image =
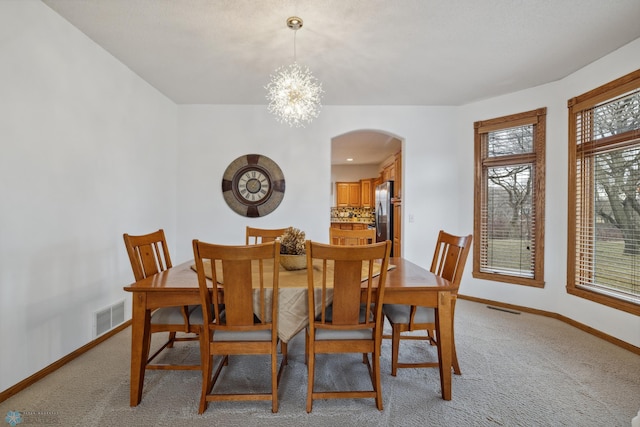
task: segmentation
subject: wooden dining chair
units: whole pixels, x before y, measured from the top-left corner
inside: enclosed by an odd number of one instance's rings
[[[392,335],[385,335],[384,338],[392,338],[392,361],[391,374],[396,377],[398,368],[439,367],[439,361],[416,362],[412,363],[402,363],[398,361],[400,340],[427,340],[433,345],[439,345],[435,332],[436,328],[435,309],[431,307],[425,307],[395,304],[383,304],[383,312],[392,327]],[[440,230],[430,270],[430,271],[446,279],[456,286],[453,296],[451,309],[453,321],[455,310],[456,296],[472,241],[472,235],[462,236],[452,235]],[[461,373],[457,356],[452,322],[452,362],[454,374],[460,375]],[[426,331],[426,335],[402,334],[411,331]]]
[[[199,332],[203,320],[202,311],[199,305],[190,306],[173,306],[156,308],[151,314],[150,323],[150,333],[168,332],[169,336],[167,341],[153,354],[148,357],[145,367],[147,369],[160,369],[195,370],[200,369],[200,364],[156,364],[150,363],[166,348],[172,348],[175,342],[184,341],[196,341],[199,337],[192,335]],[[124,233],[123,238],[136,282],[172,267],[171,260],[163,229],[159,230],[145,235],[131,235]],[[176,336],[178,332],[188,335]]]
[[[362,246],[337,246],[306,241],[309,308],[315,307],[319,313],[310,323],[306,330],[305,351],[308,373],[307,412],[311,412],[314,399],[345,398],[374,398],[378,409],[382,411],[383,407],[380,373],[380,352],[382,336],[383,315],[381,311],[391,248],[391,241]],[[370,390],[342,390],[322,391],[316,390],[315,375],[316,355],[324,353],[361,353],[363,362],[367,367],[372,386]],[[332,375],[355,375],[345,364],[343,373],[333,372]],[[314,268],[314,260],[322,268]],[[333,294],[328,303],[327,292]]]
[[[330,227],[329,231],[330,237],[330,244],[335,245],[347,246],[371,244],[372,243],[376,243],[376,229],[350,230],[341,229]]]
[[[245,244],[247,245],[263,243],[271,242],[282,236],[287,229],[288,228],[270,229],[264,229],[247,226],[246,229],[246,239]]]
[[[203,379],[199,411],[200,415],[205,411],[210,401],[222,401],[271,400],[273,413],[278,412],[278,386],[283,366],[287,363],[284,355],[278,369],[277,334],[280,242],[276,241],[257,245],[237,246],[217,245],[193,240],[193,247],[201,300],[204,318],[203,330],[200,335],[200,347]],[[270,392],[226,392],[214,389],[219,378],[222,368],[230,363],[229,355],[271,355],[271,377]],[[209,282],[221,287],[222,292],[211,292]],[[221,357],[214,372],[214,359],[217,355]],[[211,281],[207,280],[207,268],[210,273]]]

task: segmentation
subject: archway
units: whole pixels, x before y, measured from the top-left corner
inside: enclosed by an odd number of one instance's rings
[[[333,228],[363,227],[357,224],[371,220],[371,226],[383,227],[383,221],[388,219],[390,230],[386,235],[394,242],[394,256],[400,256],[402,243],[402,179],[403,175],[402,158],[402,150],[403,140],[397,136],[381,130],[354,130],[332,138],[331,143],[331,178],[332,202],[331,211]],[[389,215],[384,218],[376,218],[385,209],[375,209],[376,195],[381,195],[375,191],[380,183],[392,181],[391,202]],[[359,196],[352,197],[345,196],[346,190],[353,196],[359,187]],[[379,238],[384,238],[381,233]]]

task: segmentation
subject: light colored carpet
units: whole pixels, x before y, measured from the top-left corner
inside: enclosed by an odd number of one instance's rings
[[[556,320],[524,313],[517,315],[489,309],[483,304],[459,300],[456,313],[456,337],[462,376],[453,376],[453,400],[441,400],[438,369],[401,369],[396,377],[390,376],[390,341],[383,341],[382,379],[385,410],[377,411],[373,399],[315,400],[312,414],[305,412],[307,370],[304,361],[304,334],[298,334],[289,344],[290,357],[280,385],[280,406],[278,414],[271,414],[269,402],[212,402],[203,416],[197,414],[201,381],[200,371],[147,371],[142,402],[138,407],[129,408],[130,327],[0,405],[0,417],[11,411],[20,411],[24,425],[48,424],[74,426],[307,426],[425,426],[629,426],[640,408],[640,356],[634,354]],[[368,386],[365,367],[358,355],[319,357],[316,378],[326,386]],[[268,360],[257,357],[232,360],[225,374],[233,387],[255,386],[261,382],[268,388]],[[179,343],[170,352],[171,358],[198,361],[197,343]],[[404,342],[400,356],[406,359],[429,352],[435,355],[435,348],[426,348],[423,342]]]

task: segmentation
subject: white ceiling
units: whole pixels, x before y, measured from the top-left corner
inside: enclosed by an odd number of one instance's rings
[[[558,80],[628,43],[640,37],[640,0],[245,0],[41,0],[177,104],[266,104],[265,87],[276,68],[293,62],[294,32],[286,27],[286,18],[295,15],[301,17],[305,25],[296,33],[297,63],[308,66],[324,86],[323,105],[462,105]],[[381,145],[388,139],[381,135]]]

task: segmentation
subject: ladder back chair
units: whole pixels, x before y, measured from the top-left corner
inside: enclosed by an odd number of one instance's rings
[[[383,304],[383,311],[392,328],[392,336],[385,335],[384,338],[392,338],[392,375],[396,376],[398,368],[439,367],[439,361],[435,362],[430,361],[410,363],[400,363],[398,360],[400,340],[427,340],[433,345],[438,345],[438,338],[435,333],[436,328],[435,321],[435,308],[395,304]],[[472,235],[462,236],[452,235],[440,230],[430,270],[430,271],[446,279],[456,286],[456,290],[452,300],[452,317],[454,319],[457,290],[460,284],[466,261],[472,242]],[[452,321],[452,362],[454,374],[460,375],[461,373],[457,357]],[[402,335],[403,332],[418,331],[426,330],[426,335]]]
[[[197,370],[201,368],[199,364],[184,365],[160,363],[156,364],[150,363],[166,348],[172,348],[175,342],[182,341],[195,341],[199,338],[191,334],[198,333],[202,324],[202,312],[200,306],[174,306],[157,308],[150,315],[150,333],[169,332],[169,338],[156,352],[148,357],[145,369],[158,369]],[[145,235],[131,235],[124,233],[123,238],[136,282],[172,267],[171,260],[163,229],[159,230]],[[190,334],[186,336],[176,336],[177,332]]]
[[[376,243],[376,229],[352,230],[344,230],[331,227],[329,231],[330,237],[330,244],[335,245],[349,246],[358,245],[363,245]]]
[[[374,398],[378,409],[382,411],[383,407],[380,373],[380,354],[383,322],[382,307],[391,247],[390,241],[361,246],[345,246],[329,245],[307,241],[306,246],[309,307],[319,308],[319,313],[314,319],[310,318],[309,326],[306,330],[305,353],[308,370],[307,412],[311,412],[314,399],[345,398]],[[372,387],[366,390],[342,390],[322,391],[316,390],[315,371],[316,355],[325,353],[362,353],[362,361],[366,366]],[[345,362],[343,375],[355,375],[354,371],[349,371]],[[332,298],[327,299],[328,290],[332,290]]]
[[[200,335],[200,347],[203,379],[199,409],[200,415],[205,411],[210,401],[228,401],[271,400],[273,413],[278,412],[278,385],[283,367],[287,362],[284,354],[278,369],[277,334],[280,242],[276,241],[257,245],[235,246],[217,245],[193,240],[193,248],[202,305],[205,309],[203,330]],[[223,381],[219,381],[221,370],[230,363],[229,355],[270,355],[271,375],[270,392],[260,392],[232,393],[224,389]],[[214,371],[214,359],[217,355],[220,359]],[[207,277],[207,268],[210,273],[211,281]],[[216,287],[222,291],[211,292]]]

